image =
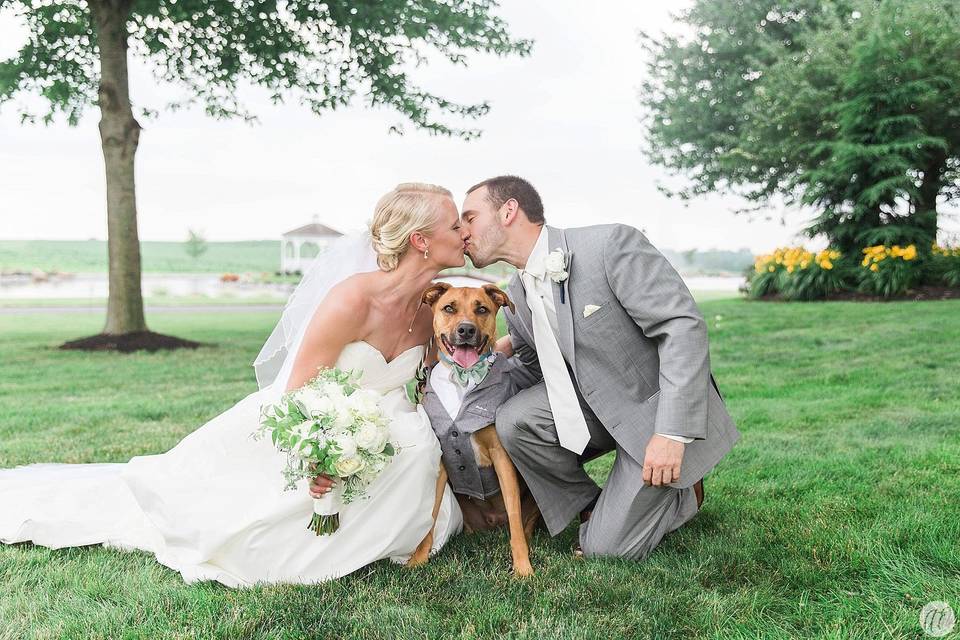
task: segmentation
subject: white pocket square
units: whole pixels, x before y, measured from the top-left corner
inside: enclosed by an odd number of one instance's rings
[[[596,311],[602,307],[595,305],[589,304],[584,306],[583,313],[584,318],[588,317]]]

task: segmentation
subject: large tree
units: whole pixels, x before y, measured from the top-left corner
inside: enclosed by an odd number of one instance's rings
[[[849,251],[878,240],[934,240],[937,227],[937,199],[957,199],[960,157],[960,11],[951,0],[851,0],[778,2],[774,0],[699,0],[679,18],[693,29],[690,36],[643,37],[650,58],[640,100],[646,110],[648,150],[653,160],[686,179],[683,188],[670,192],[685,198],[716,192],[735,193],[752,204],[743,210],[787,204],[812,206],[818,213],[805,230],[811,237],[824,233],[833,245]]]
[[[493,14],[498,4],[490,0],[81,0],[64,1],[2,0],[0,6],[22,17],[30,36],[16,55],[0,63],[0,104],[26,93],[45,98],[43,112],[21,112],[25,121],[48,121],[62,114],[73,125],[91,105],[99,107],[101,141],[105,164],[109,263],[109,295],[106,323],[101,335],[72,343],[79,346],[128,348],[140,346],[184,344],[148,332],[143,311],[134,170],[141,129],[127,83],[131,54],[150,67],[158,81],[185,89],[186,100],[167,105],[173,109],[197,102],[213,117],[253,117],[238,100],[238,89],[248,84],[265,88],[276,103],[292,96],[318,114],[361,99],[370,106],[388,106],[415,126],[437,134],[473,138],[478,130],[448,123],[447,118],[474,120],[489,111],[487,103],[461,104],[426,91],[411,80],[408,71],[433,53],[462,66],[472,50],[504,55],[529,53],[530,41],[511,38],[502,19]]]

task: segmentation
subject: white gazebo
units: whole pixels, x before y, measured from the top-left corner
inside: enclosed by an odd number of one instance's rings
[[[314,215],[311,223],[283,233],[281,240],[281,272],[290,273],[298,271],[303,272],[310,261],[326,248],[328,244],[344,234],[319,223],[319,217]]]

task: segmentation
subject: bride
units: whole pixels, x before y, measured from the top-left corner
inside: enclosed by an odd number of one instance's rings
[[[98,544],[119,549],[149,551],[161,563],[179,572],[186,582],[214,580],[235,588],[261,583],[310,583],[340,577],[382,558],[405,563],[431,528],[441,451],[424,411],[408,402],[404,387],[420,367],[433,328],[430,308],[420,304],[421,295],[441,269],[464,264],[457,209],[448,190],[431,185],[403,183],[379,200],[369,232],[341,238],[317,258],[287,302],[281,319],[254,363],[259,389],[199,428],[164,454],[136,457],[124,464],[36,464],[0,471],[0,542],[29,542],[53,548]],[[305,527],[312,512],[312,497],[330,488],[324,477],[297,491],[285,491],[281,471],[285,458],[267,439],[255,440],[250,435],[258,427],[261,407],[309,380],[321,366],[361,370],[360,386],[382,392],[384,409],[391,418],[391,439],[401,450],[367,491],[369,497],[343,506],[339,531],[319,538]],[[460,510],[448,486],[440,504],[432,549],[438,549],[463,526]]]

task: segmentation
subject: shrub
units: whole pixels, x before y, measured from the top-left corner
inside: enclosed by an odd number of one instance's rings
[[[756,258],[754,268],[748,283],[750,297],[758,298],[779,292],[779,283],[783,269],[782,254],[787,249],[776,249],[773,254],[761,255]]]
[[[750,277],[749,292],[752,297],[761,297],[769,294],[780,293],[784,298],[792,300],[808,300],[821,299],[831,292],[842,290],[850,286],[850,268],[841,260],[842,256],[840,252],[829,248],[815,254],[800,247],[785,247],[776,249],[772,254],[763,255],[756,258],[754,270]]]
[[[940,285],[960,288],[960,246],[932,245],[912,243],[906,245],[879,243],[863,248],[863,259],[858,263],[855,255],[846,256],[834,248],[828,248],[815,254],[801,247],[780,247],[769,254],[757,256],[753,268],[745,272],[746,284],[740,289],[754,299],[777,294],[788,300],[811,300],[822,299],[835,292],[858,290],[867,294],[890,298],[922,285]],[[881,233],[873,230],[870,237],[880,237]],[[931,246],[929,251],[917,248]]]
[[[914,244],[903,247],[899,245],[887,246],[882,244],[866,247],[863,251],[864,255],[859,272],[859,287],[861,291],[887,298],[903,293],[907,290],[920,284],[924,279],[924,266],[918,258],[918,253]]]
[[[916,214],[917,219],[911,219],[911,223],[890,223],[865,229],[856,235],[856,241],[858,246],[870,247],[878,245],[885,245],[892,246],[896,245],[905,246],[914,245],[924,247],[930,242],[929,233],[925,228],[917,225],[918,219],[926,214]]]
[[[941,283],[950,286],[960,286],[960,247],[950,247],[933,244],[931,252],[931,268],[932,276]]]
[[[843,260],[841,252],[831,249],[826,249],[814,255],[813,259],[801,263],[792,271],[787,269],[782,288],[782,292],[785,298],[793,300],[809,300],[824,299],[828,294],[850,288],[849,265]]]

